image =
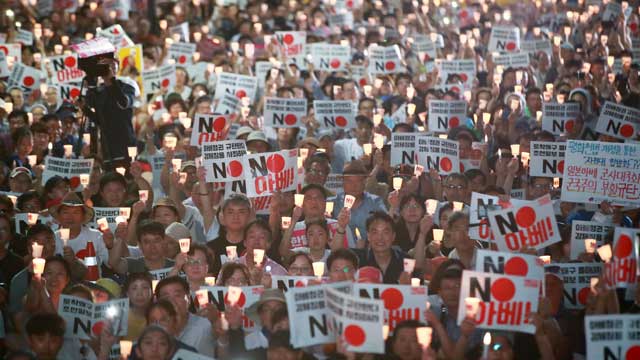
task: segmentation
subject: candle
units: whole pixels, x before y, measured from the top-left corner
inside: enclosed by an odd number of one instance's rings
[[[344,201],[344,207],[348,209],[351,209],[355,201],[355,197],[351,195],[346,195]]]
[[[331,216],[333,211],[334,205],[334,203],[330,201],[327,201],[325,205],[325,213],[329,216]]]
[[[237,257],[237,246],[227,246],[226,249],[227,258],[231,261],[235,260]]]
[[[464,301],[465,301],[465,304],[466,316],[474,319],[478,311],[481,300],[477,298],[473,297],[466,297]]]
[[[46,265],[46,260],[41,258],[34,258],[32,261],[34,274],[39,277],[44,271],[45,263]]]
[[[379,134],[375,134],[374,137],[374,144],[376,148],[380,150],[383,148],[384,144],[384,138],[383,136]]]
[[[284,230],[289,229],[290,226],[292,221],[291,218],[292,217],[282,217],[281,220],[281,225]]]
[[[146,202],[148,199],[149,195],[149,191],[147,190],[139,190],[139,197],[140,201]]]
[[[403,180],[401,177],[394,177],[393,180],[393,187],[396,191],[401,189],[402,188]]]
[[[364,154],[368,156],[371,155],[373,147],[373,144],[368,143],[364,143],[363,146]]]
[[[67,157],[71,157],[73,149],[73,146],[71,145],[64,145],[64,156]]]
[[[236,306],[235,305],[239,299],[241,294],[242,294],[242,290],[240,287],[230,286],[229,285],[227,295],[227,299],[229,302],[231,306]]]
[[[181,167],[182,161],[181,159],[172,159],[171,164],[172,162],[173,171],[177,172],[179,171]]]
[[[27,216],[27,222],[29,226],[30,226],[34,225],[37,221],[39,216],[37,213],[28,213]]]
[[[300,150],[299,148],[299,155],[304,159],[306,159],[307,158],[309,153],[309,149],[305,148],[301,148]]]
[[[160,280],[152,280],[152,290],[155,294],[155,290],[159,281]]]
[[[612,255],[612,251],[611,247],[609,244],[602,246],[597,249],[598,254],[602,260],[606,263],[611,259]]]
[[[356,226],[355,230],[356,238],[357,241],[361,240],[361,235],[360,231]]]
[[[27,156],[29,165],[33,167],[34,166],[37,164],[37,155],[29,155]]]
[[[414,271],[416,259],[405,258],[403,261],[404,271],[405,272],[410,274]]]
[[[120,340],[120,351],[121,357],[125,359],[129,357],[131,353],[132,347],[132,342],[130,341],[124,340]]]
[[[407,114],[410,116],[414,115],[416,108],[416,104],[412,103],[409,103],[407,106]]]
[[[107,218],[103,217],[104,218],[99,218],[96,222],[100,231],[104,231],[103,232],[109,229],[109,226]]]
[[[70,229],[68,228],[60,228],[59,231],[60,237],[63,241],[64,246],[66,246],[70,236]]]
[[[164,139],[165,148],[166,147],[170,149],[174,149],[176,146],[177,142],[177,138],[174,136],[166,136]]]
[[[389,333],[389,325],[383,325],[383,339],[386,341],[388,337]]]
[[[461,211],[463,209],[464,205],[464,203],[455,201],[453,203],[453,210],[456,211]]]
[[[32,257],[35,258],[40,258],[42,254],[43,246],[44,245],[40,245],[37,243],[33,243],[32,246]]]
[[[182,238],[184,239],[179,239],[179,243],[181,252],[185,254],[189,252],[190,246],[190,238]]]
[[[417,329],[416,327],[416,332],[419,344],[421,345],[423,349],[424,349],[428,348],[431,342],[432,336],[432,328],[428,327],[418,327]]]
[[[83,140],[84,144],[89,145],[90,145],[91,141],[91,135],[87,133],[88,134],[83,134]]]
[[[253,249],[254,263],[256,265],[260,265],[264,259],[265,251],[264,249]]]
[[[520,145],[518,144],[512,144],[510,145],[512,156],[517,157],[520,153]]]
[[[294,196],[294,200],[295,206],[302,207],[304,200],[305,195],[303,194],[295,194]]]
[[[414,176],[416,177],[420,177],[424,170],[424,166],[416,164],[414,170]]]
[[[200,289],[195,292],[195,293],[198,303],[198,307],[201,309],[205,307],[209,302],[209,295],[208,290],[204,289]]]
[[[124,176],[126,172],[126,168],[122,167],[118,167],[116,168],[116,172],[117,172],[123,176]]]
[[[216,278],[212,276],[206,276],[204,280],[206,285],[209,286],[215,286]]]
[[[421,279],[419,278],[411,278],[411,286],[414,287],[419,287],[421,284]]]
[[[79,179],[80,177],[80,184],[85,187],[89,185],[90,179],[90,175],[88,174],[80,174]]]
[[[314,274],[319,279],[321,279],[324,273],[325,269],[325,263],[321,261],[317,262],[314,262],[312,263]]]
[[[428,199],[425,201],[425,205],[426,209],[428,215],[434,215],[437,209],[438,204],[438,200],[434,199]]]
[[[492,340],[491,338],[491,334],[488,332],[486,332],[483,338],[483,350],[482,359],[485,360],[488,358],[488,354],[489,348],[490,345]]]
[[[128,154],[132,159],[136,159],[135,158],[137,154],[137,147],[133,146],[132,147],[128,147]]]
[[[586,253],[590,254],[594,254],[596,250],[596,239],[590,239],[590,238],[584,240],[585,245],[585,249]]]
[[[185,184],[187,179],[188,174],[185,172],[180,172],[179,175],[179,183],[181,184]]]
[[[439,243],[442,241],[444,233],[444,229],[433,229],[433,240],[435,243]]]
[[[539,256],[539,258],[542,262],[544,266],[545,265],[551,264],[551,256],[547,255],[542,255],[544,256]]]

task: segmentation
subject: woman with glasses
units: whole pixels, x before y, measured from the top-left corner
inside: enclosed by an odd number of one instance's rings
[[[191,244],[188,254],[187,252],[188,257],[182,268],[187,277],[190,289],[193,292],[197,291],[200,287],[205,285],[205,279],[208,275],[210,266],[212,259],[206,246],[198,244]]]
[[[399,208],[400,216],[395,219],[396,245],[406,252],[415,247],[416,242],[421,234],[420,231],[420,222],[426,212],[425,204],[417,194],[408,194],[400,200]]]
[[[289,258],[289,262],[287,268],[289,275],[294,276],[313,276],[313,262],[309,255],[302,253],[297,253]]]

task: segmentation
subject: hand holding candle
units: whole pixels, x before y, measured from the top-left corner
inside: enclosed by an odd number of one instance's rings
[[[184,239],[179,239],[179,244],[181,252],[185,254],[189,252],[190,246],[190,238],[182,238]]]

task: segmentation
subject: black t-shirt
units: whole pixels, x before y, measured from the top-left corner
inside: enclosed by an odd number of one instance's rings
[[[0,283],[6,284],[4,289],[10,290],[9,287],[11,280],[15,274],[19,272],[25,267],[23,259],[9,250],[6,254],[0,261]]]
[[[220,255],[226,255],[226,246],[236,246],[238,256],[240,256],[245,252],[245,247],[243,241],[241,241],[238,243],[233,243],[229,242],[226,238],[226,233],[223,231],[221,231],[219,236],[213,240],[208,242],[207,245],[213,252],[216,260],[215,262],[217,269],[213,269],[212,273],[217,274],[220,269]]]

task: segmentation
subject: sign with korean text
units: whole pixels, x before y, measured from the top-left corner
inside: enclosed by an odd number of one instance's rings
[[[596,125],[596,131],[619,139],[627,140],[636,138],[640,129],[640,110],[626,106],[607,101],[602,109]]]
[[[474,59],[445,60],[436,58],[435,63],[439,71],[441,82],[440,86],[448,83],[448,79],[455,77],[457,77],[463,82],[463,89],[460,89],[458,84],[453,84],[450,89],[458,93],[462,93],[462,90],[467,89],[471,89],[474,80],[476,76],[476,64]]]
[[[277,128],[284,128],[304,126],[302,120],[307,114],[307,99],[286,98],[265,97],[264,112],[264,124],[267,126],[271,126]]]
[[[287,62],[297,64],[300,68],[304,63],[306,36],[306,31],[276,31],[275,34],[274,39],[279,46],[280,52],[287,58]]]
[[[12,60],[9,64],[21,63],[22,58],[22,54],[21,50],[22,46],[20,43],[8,43],[10,44],[4,43],[6,44],[0,44],[0,52],[4,53],[5,57]]]
[[[110,326],[111,331],[114,336],[126,336],[128,329],[128,325],[129,299],[119,299],[97,304],[81,298],[63,294],[59,297],[58,314],[65,320],[66,326],[65,337],[76,338],[82,340],[87,340],[100,335],[105,326]]]
[[[552,49],[551,42],[547,39],[540,40],[525,40],[521,41],[521,51],[526,53],[531,56],[532,56],[540,52],[544,52],[550,56],[552,55]]]
[[[570,132],[574,129],[577,116],[580,114],[580,103],[565,103],[561,104],[555,103],[548,103],[544,102],[543,107],[542,130],[549,131],[555,135],[559,135]]]
[[[315,100],[313,104],[314,108],[315,118],[321,128],[340,129],[349,129],[357,127],[355,119],[354,103],[348,100]]]
[[[38,69],[28,66],[22,64],[18,62],[13,64],[13,67],[9,77],[9,87],[15,86],[21,89],[26,92],[37,89],[39,88],[41,77],[42,72]]]
[[[32,46],[33,44],[33,33],[30,31],[19,28],[18,28],[16,33],[16,37],[15,40],[20,43],[26,46]]]
[[[369,299],[383,300],[384,304],[384,308],[383,312],[384,318],[384,324],[389,326],[391,332],[401,322],[407,320],[416,320],[426,322],[424,311],[426,310],[426,303],[428,298],[427,287],[421,286],[382,284],[377,284],[355,283],[353,287],[353,295]]]
[[[346,71],[346,65],[350,63],[351,57],[351,48],[347,45],[342,45],[322,43],[309,44],[312,63],[316,70],[325,71]]]
[[[564,143],[552,142],[532,141],[530,145],[529,176],[546,177],[563,177],[565,165],[565,150],[566,146]]]
[[[512,53],[495,56],[494,60],[495,64],[504,66],[505,69],[510,67],[513,68],[527,68],[530,63],[529,54],[522,52],[518,53]]]
[[[264,286],[260,285],[258,286],[244,286],[240,287],[241,291],[237,300],[234,305],[239,307],[243,311],[242,320],[243,328],[249,331],[258,328],[254,321],[249,318],[244,312],[252,305],[259,300],[260,296],[264,290]],[[215,306],[218,311],[224,311],[227,305],[231,305],[228,294],[228,287],[224,286],[213,286],[215,287],[205,286],[200,289],[206,289],[208,294],[208,301]],[[193,300],[196,302],[197,298]]]
[[[276,152],[244,155],[243,163],[243,169],[246,182],[247,197],[254,197],[271,195],[275,191],[281,191],[283,192],[295,190],[297,177],[297,149],[293,149]]]
[[[368,84],[369,82],[369,75],[367,72],[367,68],[366,68],[362,65],[351,65],[350,67],[351,77],[354,81],[358,83],[361,87]]]
[[[414,41],[411,45],[412,50],[419,53],[425,53],[425,57],[422,61],[427,61],[435,59],[437,56],[437,44],[428,36],[420,34],[414,37]]]
[[[515,253],[478,249],[476,255],[475,271],[496,274],[503,274],[513,276],[519,276],[531,279],[536,279],[542,282],[544,277],[544,269],[542,261],[536,256],[520,253]]]
[[[427,136],[417,136],[416,150],[417,164],[423,166],[426,172],[432,169],[436,169],[440,175],[447,175],[459,172],[460,167],[459,158],[458,142],[456,141]]]
[[[513,26],[492,26],[488,47],[489,52],[511,53],[520,51],[520,28]]]
[[[190,146],[200,146],[207,143],[212,143],[226,139],[232,121],[227,115],[211,114],[204,114],[196,113],[193,119],[192,130],[190,141]]]
[[[460,101],[456,100],[451,101],[445,100],[429,100],[428,125],[429,131],[439,133],[446,133],[451,129],[464,124],[467,114],[467,103],[463,100]]]
[[[231,115],[235,114],[240,106],[240,99],[233,94],[228,93],[224,93],[215,106],[214,113],[220,114]]]
[[[589,221],[573,220],[571,224],[572,228],[571,233],[571,242],[570,259],[577,259],[580,254],[586,252],[585,243],[585,239],[596,239],[596,248],[604,245],[606,239],[610,231],[613,231],[614,226],[608,225],[593,221]]]
[[[47,67],[50,72],[50,77],[53,84],[62,84],[72,82],[81,82],[86,73],[78,68],[78,62],[77,55],[73,54],[69,54],[67,55],[55,56],[48,58]]]
[[[637,359],[640,354],[640,345],[637,335],[640,331],[640,314],[630,314],[620,315],[609,314],[605,315],[591,315],[585,316],[586,356],[586,360],[619,359]]]
[[[222,72],[217,77],[214,100],[222,99],[224,93],[234,95],[239,99],[247,97],[252,101],[254,100],[257,89],[257,78],[253,76],[241,75],[239,74]]]
[[[175,60],[176,65],[182,66],[193,63],[193,55],[197,50],[197,44],[193,43],[180,42],[176,42],[171,44],[168,51],[169,57]]]
[[[390,74],[407,71],[402,63],[402,58],[399,47],[396,45],[385,47],[372,45],[368,47],[369,55],[369,65],[368,69],[370,74]]]
[[[613,255],[610,261],[604,264],[604,275],[605,283],[610,287],[623,288],[636,285],[637,278],[638,248],[638,236],[640,233],[640,229],[615,227],[612,249]]]
[[[167,64],[155,69],[142,71],[142,77],[144,93],[148,96],[152,95],[166,89],[169,90],[175,86],[176,82],[176,65]]]
[[[392,136],[391,150],[390,165],[394,166],[402,164],[414,165],[416,160],[416,140],[419,135],[418,133],[393,133]]]
[[[104,37],[108,39],[113,45],[117,49],[134,45],[133,41],[130,39],[120,24],[115,24],[105,29],[101,29],[96,31],[96,37]]]
[[[94,207],[94,216],[89,225],[94,228],[98,229],[99,227],[97,223],[97,219],[106,218],[110,230],[113,234],[115,232],[117,225],[117,218],[120,217],[124,220],[128,221],[131,213],[131,208],[127,207]]]
[[[78,86],[70,84],[62,84],[58,85],[52,85],[52,87],[56,87],[58,95],[63,100],[73,101],[81,95],[81,88]]]
[[[554,263],[546,267],[554,267],[558,268],[558,274],[563,281],[564,288],[563,291],[564,296],[563,306],[568,309],[584,309],[591,287],[591,278],[599,276],[602,270],[602,263]]]
[[[206,170],[206,182],[226,182],[244,179],[243,157],[247,152],[245,140],[228,140],[203,144],[201,147],[202,150],[203,164]]]
[[[45,184],[52,176],[60,176],[70,180],[70,187],[72,191],[80,187],[80,175],[85,174],[90,174],[93,168],[94,159],[69,159],[47,156],[44,163],[45,167],[42,176],[42,183]]]
[[[4,52],[0,51],[0,78],[8,77],[9,76],[11,72],[10,72],[7,60],[7,57]]]

